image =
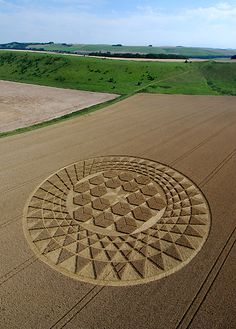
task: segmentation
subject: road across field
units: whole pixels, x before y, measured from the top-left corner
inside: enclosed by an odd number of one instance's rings
[[[68,329],[121,328],[169,329],[180,328],[236,328],[235,288],[236,252],[235,243],[236,181],[235,177],[236,159],[236,118],[235,97],[138,94],[123,101],[88,115],[20,135],[0,139],[0,189],[1,193],[0,206],[0,286],[0,328],[64,328]],[[172,274],[150,282],[142,280],[141,269],[137,278],[131,270],[121,275],[122,267],[118,271],[119,286],[115,287],[108,282],[104,285],[95,285],[71,278],[67,271],[60,270],[60,263],[66,261],[66,253],[56,256],[57,248],[50,243],[40,257],[44,262],[38,259],[40,252],[36,253],[31,238],[42,251],[47,238],[41,228],[42,207],[41,194],[48,211],[44,219],[57,242],[62,240],[72,246],[74,242],[68,242],[68,234],[76,240],[79,234],[73,231],[77,220],[69,218],[66,209],[71,207],[70,200],[63,203],[65,189],[69,190],[69,199],[72,192],[68,186],[82,173],[90,177],[90,186],[102,180],[107,187],[118,182],[129,192],[136,185],[127,185],[128,178],[117,170],[117,159],[122,159],[126,166],[133,165],[143,172],[138,179],[135,175],[134,180],[140,184],[144,184],[146,169],[160,174],[160,180],[164,179],[171,192],[167,192],[169,206],[174,205],[171,210],[166,208],[165,195],[160,191],[158,198],[158,216],[163,220],[163,208],[170,213],[170,221],[164,223],[159,232],[160,250],[165,262],[155,270],[164,271],[173,268]],[[97,177],[90,162],[76,164],[74,174],[68,165],[94,156],[101,160],[100,156],[107,156],[108,166],[114,166],[118,172],[119,177],[108,183],[110,173]],[[186,215],[187,208],[192,208],[191,221],[197,228],[188,232],[189,252],[178,253],[182,248],[175,239]],[[66,217],[57,221],[67,220],[72,224],[61,224],[63,231],[67,228],[67,234],[59,233],[50,220],[50,214],[62,213],[62,207]],[[146,254],[142,246],[137,247],[133,241],[137,235],[131,234],[126,243],[131,254],[141,251],[148,260],[157,255]],[[145,229],[136,243],[146,243],[145,249],[155,245],[145,235]],[[102,248],[108,256],[112,254],[107,245],[117,246],[112,233],[109,241]],[[59,186],[59,194],[53,199],[55,208],[50,208],[50,199],[56,187],[50,183]],[[42,187],[47,190],[37,195],[37,187],[50,176],[54,175]],[[92,201],[103,190],[90,187]],[[82,236],[83,243],[96,243],[89,234]],[[85,178],[82,185],[76,185],[74,190],[80,193],[88,183]],[[99,237],[109,227],[104,224],[102,228],[94,227]],[[44,255],[51,255],[56,264],[52,270],[50,261],[45,260]],[[38,199],[29,204],[29,198],[34,190]],[[207,223],[211,223],[210,232],[200,229]],[[202,236],[208,237],[197,248],[197,240]],[[123,278],[130,280],[132,285],[121,286]],[[116,236],[126,239],[120,232],[128,227],[125,223]],[[26,203],[32,208],[25,208],[25,213],[29,218],[23,220],[23,210]],[[93,267],[88,268],[81,275],[91,275]],[[195,202],[190,206],[186,204],[188,198]],[[72,264],[67,262],[67,269],[74,270]],[[23,232],[23,221],[27,235],[28,242]],[[113,200],[115,194],[109,193],[109,200]],[[121,254],[130,257],[125,248]],[[62,172],[55,174],[62,167],[68,168]],[[90,247],[91,254],[85,257],[96,257]],[[125,195],[118,192],[119,201]],[[210,215],[204,196],[210,205]],[[181,209],[177,216],[177,203]],[[141,192],[146,196],[153,192]],[[192,259],[192,250],[197,251]],[[136,279],[141,284],[133,285]],[[182,260],[189,257],[189,263]],[[118,260],[113,268],[120,265]],[[156,238],[154,230],[151,238]],[[111,207],[113,213],[119,213]]]
[[[0,81],[0,132],[10,131],[20,128],[26,127],[65,115],[101,103],[111,100],[119,96],[114,94],[72,90],[42,86],[33,85],[6,81]]]

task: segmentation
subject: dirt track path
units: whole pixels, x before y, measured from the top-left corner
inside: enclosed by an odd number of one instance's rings
[[[236,114],[234,97],[163,95],[138,94],[124,101],[89,115],[35,131],[0,140],[0,190],[1,194],[0,207],[0,245],[1,253],[0,280],[1,290],[0,323],[3,328],[38,328],[39,322],[41,328],[123,328],[128,329],[136,327],[148,329],[185,328],[235,328],[235,251],[236,226],[235,228],[236,197],[235,170],[236,164]],[[56,271],[37,259],[27,243],[22,230],[22,211],[31,192],[46,178],[62,167],[74,162],[91,157],[111,154],[116,155],[129,155],[150,159],[170,165],[191,179],[201,188],[209,203],[212,215],[212,220],[210,234],[202,249],[192,261],[180,270],[161,280],[137,286],[117,287],[96,286],[71,279]]]

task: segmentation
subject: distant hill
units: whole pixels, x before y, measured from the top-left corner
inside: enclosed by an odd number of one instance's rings
[[[31,47],[37,47],[38,45],[38,43],[22,43],[16,42],[12,42],[10,43],[0,44],[0,49],[14,49],[18,50],[16,49],[24,50],[28,49],[29,45]],[[46,43],[42,44],[42,46],[46,46],[51,44],[53,43]]]
[[[10,43],[0,44],[0,49],[27,49],[25,48],[31,44],[28,43],[24,43],[12,42]]]
[[[118,53],[122,56],[122,53],[127,54],[152,54],[159,55],[157,54],[168,55],[174,55],[192,58],[210,59],[217,58],[230,58],[236,54],[236,50],[232,49],[219,49],[209,48],[187,47],[178,46],[176,47],[156,47],[151,45],[145,46],[124,46],[120,44],[109,45],[103,44],[71,44],[61,43],[59,44],[51,42],[45,43],[26,43],[10,42],[12,43],[0,44],[0,49],[16,49],[27,50],[48,51],[62,53],[75,53],[79,54],[100,53],[98,52],[115,54]]]

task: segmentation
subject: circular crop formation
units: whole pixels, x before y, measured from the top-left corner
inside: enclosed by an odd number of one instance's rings
[[[72,164],[60,170],[48,178],[36,189],[25,208],[24,227],[26,237],[30,245],[39,258],[59,272],[82,281],[96,284],[109,285],[128,285],[144,283],[162,278],[178,270],[187,264],[200,250],[207,238],[210,226],[210,214],[208,205],[201,191],[187,178],[176,170],[160,163],[135,157],[110,156],[90,159]]]

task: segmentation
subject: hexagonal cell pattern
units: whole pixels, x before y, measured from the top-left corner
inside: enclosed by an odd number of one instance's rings
[[[106,187],[113,189],[116,189],[121,186],[121,182],[119,178],[115,177],[111,179],[110,179],[105,183]]]
[[[123,189],[128,192],[134,192],[139,190],[139,186],[138,185],[135,181],[130,181],[132,182],[127,182],[123,184]]]
[[[94,200],[93,199],[92,204],[93,208],[98,210],[102,210],[102,211],[108,208],[109,208],[110,204],[109,200],[108,200],[104,198],[98,198]]]
[[[135,178],[135,180],[138,184],[145,185],[149,184],[151,181],[152,180],[148,177],[143,175],[137,175]]]
[[[137,227],[136,221],[132,218],[130,217],[123,217],[117,221],[115,225],[116,225],[116,227],[117,231],[122,233],[129,234],[133,232]]]
[[[134,179],[134,175],[132,173],[124,172],[122,173],[120,173],[119,176],[120,180],[128,182],[132,181]]]
[[[145,195],[149,196],[153,196],[158,193],[158,191],[156,187],[152,185],[147,185],[141,189],[142,193]]]
[[[138,220],[142,221],[146,221],[152,217],[152,213],[151,212],[148,208],[144,206],[142,206],[135,208],[133,211],[134,217]]]
[[[94,178],[89,179],[89,183],[93,185],[101,185],[104,181],[104,179],[102,175],[97,175],[99,176],[95,176]]]
[[[106,188],[104,187],[106,186],[97,186],[93,188],[90,191],[92,196],[99,197],[105,195],[107,192]]]
[[[96,218],[95,216],[94,223],[95,225],[105,228],[111,226],[114,222],[113,215],[110,213],[103,213],[99,214]]]
[[[83,194],[76,195],[73,200],[74,204],[78,205],[83,206],[90,203],[91,201],[91,196],[88,194],[83,193]]]
[[[114,170],[112,170],[104,172],[103,176],[106,178],[113,178],[118,176],[118,171]]]
[[[163,198],[159,197],[155,197],[155,196],[147,200],[147,204],[149,207],[150,208],[155,210],[159,210],[163,209],[166,205],[165,199],[164,201]]]
[[[80,208],[75,211],[74,212],[74,217],[76,220],[84,222],[92,218],[93,216],[92,217],[92,212],[91,208],[83,207]]]
[[[127,203],[119,202],[117,203],[111,207],[113,213],[117,215],[124,216],[128,214],[131,210],[130,206]]]
[[[133,193],[127,197],[129,203],[133,205],[140,205],[144,203],[146,199],[145,198],[140,192],[136,192],[138,193]]]

